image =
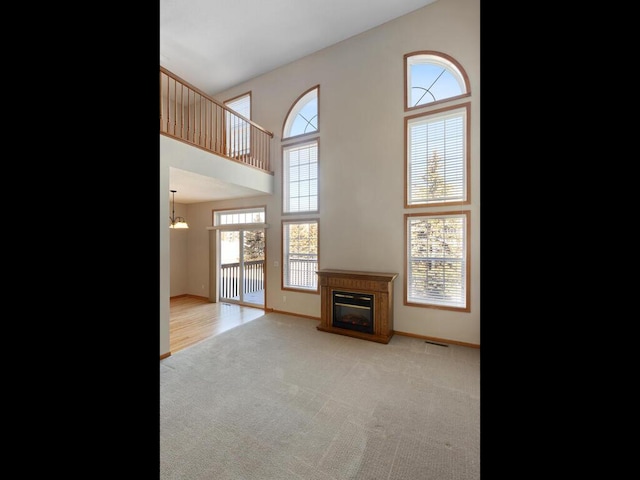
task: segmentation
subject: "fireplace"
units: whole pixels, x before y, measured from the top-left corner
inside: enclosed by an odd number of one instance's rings
[[[373,311],[374,307],[374,295],[368,294],[338,291],[333,290],[333,309],[332,326],[372,334],[374,331],[373,325],[374,319]]]
[[[394,273],[383,273],[329,269],[317,270],[321,292],[321,320],[317,329],[322,331],[355,337],[387,344],[393,335],[393,282],[398,275]]]

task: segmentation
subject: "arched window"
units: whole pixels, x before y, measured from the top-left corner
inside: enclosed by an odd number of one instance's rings
[[[291,108],[285,120],[282,137],[283,140],[293,137],[319,132],[319,104],[318,100],[319,94],[319,86],[315,86],[301,95]]]
[[[410,52],[404,56],[405,68],[405,111],[427,105],[469,96],[470,95],[468,79],[466,73],[457,61],[445,54],[431,51]]]
[[[282,289],[319,294],[319,288],[316,272],[319,264],[319,197],[318,193],[319,165],[319,84],[300,94],[289,110],[283,126],[282,143],[282,213],[290,218],[282,221]]]
[[[405,114],[405,208],[420,209],[414,213],[405,213],[405,279],[404,304],[410,306],[470,312],[470,270],[469,261],[471,213],[462,206],[470,204],[470,151],[469,147],[471,100],[462,103],[458,100],[471,96],[468,78],[460,64],[448,55],[431,51],[410,52],[404,56],[405,90],[405,112],[422,109],[422,111]],[[432,211],[433,207],[455,207],[448,211]]]

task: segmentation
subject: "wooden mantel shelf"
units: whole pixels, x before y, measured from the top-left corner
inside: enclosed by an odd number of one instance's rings
[[[331,269],[322,269],[317,271],[321,292],[321,323],[317,326],[317,330],[345,335],[387,344],[393,335],[393,282],[398,275],[397,273],[388,273]],[[374,296],[373,334],[366,333],[333,326],[333,310],[332,299],[334,290],[370,294]]]
[[[322,269],[315,272],[321,277],[331,277],[355,280],[355,279],[379,282],[391,282],[399,275],[396,273],[385,273],[362,271],[357,271],[334,269]]]

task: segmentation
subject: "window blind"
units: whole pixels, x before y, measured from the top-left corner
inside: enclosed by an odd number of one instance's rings
[[[466,152],[466,109],[460,109],[444,114],[436,114],[421,116],[407,121],[407,186],[407,205],[415,205],[448,202],[457,202],[466,200],[466,170],[465,166]]]

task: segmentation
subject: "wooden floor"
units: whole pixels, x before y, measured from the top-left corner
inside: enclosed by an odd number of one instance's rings
[[[206,298],[186,295],[170,298],[170,350],[172,354],[210,337],[218,334],[237,326],[251,321],[265,314],[263,309],[255,308],[242,305],[221,302],[211,303]]]

